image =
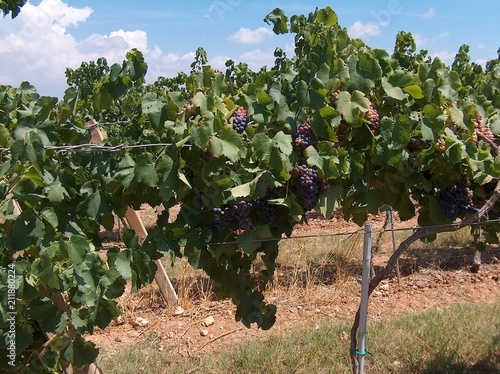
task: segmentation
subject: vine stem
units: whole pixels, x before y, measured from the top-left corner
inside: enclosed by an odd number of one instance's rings
[[[486,215],[500,198],[500,181],[498,181],[492,196],[486,201],[482,208],[475,213],[465,218],[461,221],[453,225],[447,226],[442,226],[426,228],[425,227],[419,228],[410,236],[402,242],[390,258],[386,266],[373,277],[369,284],[369,296],[375,288],[379,285],[381,281],[389,277],[389,276],[394,269],[400,257],[408,248],[414,242],[429,235],[446,232],[453,232],[477,222],[481,218]],[[356,352],[357,344],[357,332],[359,327],[360,317],[360,308],[358,308],[350,334],[351,338],[351,344],[350,348],[351,352],[351,361],[353,374],[359,374],[359,365]]]

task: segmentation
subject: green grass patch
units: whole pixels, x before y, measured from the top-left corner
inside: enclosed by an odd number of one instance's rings
[[[366,373],[500,373],[500,301],[490,305],[456,305],[448,309],[436,309],[388,321],[377,322],[369,321],[367,347],[375,355],[366,357]],[[252,339],[233,346],[230,350],[214,354],[206,354],[198,359],[183,357],[175,352],[158,351],[153,337],[109,356],[104,349],[100,358],[100,364],[105,373],[184,373],[189,371],[199,373],[270,373],[350,373],[349,341],[343,341],[340,337],[343,331],[349,332],[352,320],[337,324],[323,323],[318,330],[312,326],[307,329],[273,336],[265,340]]]

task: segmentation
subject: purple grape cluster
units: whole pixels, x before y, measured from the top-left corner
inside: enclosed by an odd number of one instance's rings
[[[252,220],[251,216],[252,212],[252,202],[241,201],[237,203],[230,206],[230,211],[233,219],[237,221],[239,225],[239,228],[243,230],[247,230],[251,229],[252,225]]]
[[[240,201],[238,203],[232,204],[227,204],[221,207],[218,207],[211,209],[212,219],[212,225],[213,229],[218,231],[222,230],[231,224],[232,222],[237,221],[238,223],[238,227],[243,230],[247,230],[251,229],[252,225],[252,202]]]
[[[231,214],[230,210],[228,206],[223,206],[225,207],[218,207],[211,209],[212,219],[212,226],[214,230],[219,231],[224,229],[225,228],[232,222],[233,218]]]
[[[457,217],[459,212],[463,207],[467,207],[472,205],[473,191],[467,187],[462,185],[458,185],[444,190],[440,193],[440,199],[442,212],[445,219],[451,222],[455,221]]]
[[[298,126],[297,130],[294,135],[294,145],[301,149],[304,150],[311,144],[311,134],[312,132],[309,123],[305,123]]]
[[[319,193],[325,189],[327,184],[325,180],[318,177],[317,167],[310,167],[307,165],[303,164],[301,165],[296,165],[292,171],[292,176],[295,182],[297,189],[299,201],[305,212],[312,210],[316,205],[319,195]]]
[[[365,119],[370,123],[370,127],[372,131],[373,131],[377,130],[380,126],[379,119],[379,115],[377,111],[377,110],[370,106],[370,107],[365,113]]]
[[[259,208],[260,214],[264,222],[267,223],[271,222],[275,220],[277,215],[277,208],[275,205],[269,204],[269,200],[283,198],[286,196],[286,192],[284,188],[274,188],[274,189],[267,191],[264,197],[256,200],[256,203]]]
[[[248,119],[247,110],[241,107],[239,107],[234,111],[233,116],[233,129],[239,133],[243,133],[246,128],[248,124]]]

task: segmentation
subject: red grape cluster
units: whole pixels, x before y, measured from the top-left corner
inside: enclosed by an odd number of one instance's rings
[[[482,116],[478,115],[475,122],[475,130],[476,130],[473,135],[473,140],[476,144],[478,140],[476,131],[480,132],[481,133],[486,137],[490,139],[494,139],[494,135],[489,127],[482,123]]]
[[[294,135],[294,145],[301,149],[304,150],[311,144],[311,128],[309,124],[308,123],[304,123],[304,124],[299,125],[297,130]]]
[[[377,130],[380,126],[379,119],[379,115],[376,109],[374,109],[371,105],[370,107],[365,113],[365,119],[370,123],[370,127],[372,131],[373,131]]]
[[[338,89],[335,91],[330,93],[329,98],[331,104],[334,104],[338,97],[341,92],[342,91]]]
[[[442,154],[443,153],[446,151],[446,142],[445,138],[441,137],[436,143],[436,150],[437,152]]]
[[[198,110],[198,108],[193,105],[190,99],[189,102],[183,105],[182,109],[176,114],[179,116],[180,116],[185,113],[186,113],[185,118],[186,120],[193,119],[195,118]]]
[[[239,133],[243,133],[246,128],[248,124],[248,121],[247,110],[241,107],[239,107],[234,111],[233,116],[233,129]]]

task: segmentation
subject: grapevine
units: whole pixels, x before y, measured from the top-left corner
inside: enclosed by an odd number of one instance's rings
[[[421,227],[436,226],[469,217],[472,195],[475,209],[487,203],[498,210],[495,185],[500,177],[498,146],[500,127],[498,79],[500,64],[494,59],[472,77],[451,69],[441,61],[408,51],[403,46],[412,45],[411,33],[398,33],[395,53],[370,48],[358,39],[350,39],[330,6],[303,16],[289,18],[277,8],[264,19],[276,33],[293,33],[297,42],[291,59],[277,51],[275,67],[252,73],[245,64],[228,63],[225,73],[212,68],[203,49],[198,49],[192,72],[146,85],[147,64],[140,50],[130,50],[122,64],[108,65],[104,59],[67,70],[68,86],[63,99],[40,96],[32,85],[25,81],[18,87],[0,85],[0,263],[16,265],[18,318],[16,327],[27,338],[15,357],[24,371],[57,371],[71,363],[80,367],[95,361],[97,348],[82,337],[96,328],[105,328],[121,313],[117,301],[129,282],[135,291],[154,280],[155,261],[163,256],[185,257],[194,268],[204,270],[214,283],[218,298],[230,298],[236,304],[236,320],[268,330],[275,323],[276,308],[264,298],[264,290],[272,279],[279,250],[279,239],[292,233],[294,226],[306,220],[306,213],[314,209],[328,218],[337,209],[360,226],[383,205],[393,206],[403,221],[417,216]],[[115,215],[123,217],[128,207],[137,209],[144,204],[166,208],[144,239],[127,230],[124,234],[124,250],[110,248],[104,261],[95,251],[104,247],[100,229],[113,230]],[[104,134],[102,148],[89,147],[92,131],[84,125],[93,119]],[[6,304],[0,303],[0,334],[4,339],[9,328]],[[55,313],[58,309],[49,295],[63,295],[71,312]],[[484,228],[486,239],[496,242],[498,233],[493,226]],[[36,358],[31,352],[39,352],[45,333],[55,336]],[[263,272],[252,272],[252,263],[265,258]],[[5,359],[5,339],[0,340],[1,359]],[[168,216],[171,207],[180,207],[179,215]],[[0,269],[0,279],[5,285],[6,273]],[[18,203],[22,212],[14,215]],[[0,299],[7,300],[2,289]]]

